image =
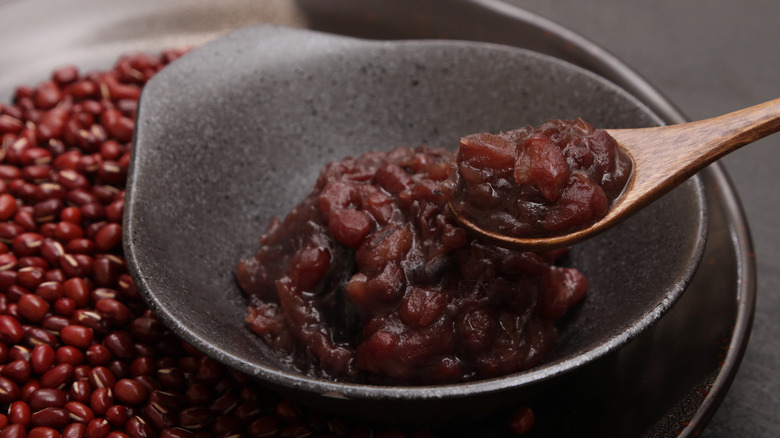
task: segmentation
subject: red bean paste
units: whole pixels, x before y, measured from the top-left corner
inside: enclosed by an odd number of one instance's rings
[[[303,373],[327,378],[381,384],[436,384],[488,378],[528,369],[538,363],[553,347],[558,335],[554,322],[585,296],[587,281],[579,270],[553,265],[566,251],[538,253],[512,251],[475,240],[458,225],[440,185],[452,174],[454,155],[449,151],[422,146],[416,149],[401,147],[388,152],[374,152],[328,164],[320,174],[313,191],[282,220],[274,219],[260,239],[260,248],[253,257],[242,260],[237,269],[237,280],[250,301],[246,319],[250,328]]]
[[[496,134],[482,133],[461,138],[457,161],[457,172],[453,172],[444,190],[452,198],[453,208],[463,217],[483,229],[517,237],[541,237],[565,234],[588,226],[605,216],[613,202],[620,196],[626,185],[632,169],[632,160],[606,131],[597,129],[581,119],[573,120],[552,120],[534,128],[528,127]]]

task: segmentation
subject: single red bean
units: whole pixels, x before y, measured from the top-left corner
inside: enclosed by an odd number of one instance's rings
[[[56,430],[48,427],[36,427],[28,431],[27,438],[59,438],[61,437],[60,433]]]
[[[159,429],[163,429],[172,427],[176,425],[178,420],[177,412],[166,409],[166,408],[155,403],[147,403],[143,410],[144,418],[156,428]]]
[[[91,81],[86,79],[81,79],[72,85],[69,89],[74,98],[79,99],[84,99],[95,96],[98,91],[98,86]]]
[[[57,69],[52,73],[52,79],[60,85],[64,85],[75,81],[79,78],[79,73],[77,67],[70,65],[64,66]]]
[[[104,345],[100,344],[92,344],[87,348],[87,352],[86,354],[88,363],[94,366],[99,365],[105,365],[110,362],[111,357],[111,353]]]
[[[64,407],[69,413],[70,419],[73,421],[83,423],[87,423],[92,420],[95,416],[92,410],[88,406],[83,403],[76,401],[70,401],[65,403]]]
[[[50,222],[56,219],[59,215],[59,213],[64,207],[63,200],[56,198],[51,198],[35,203],[33,211],[33,215],[35,222],[39,223]]]
[[[26,427],[19,424],[12,424],[0,430],[0,438],[26,438]]]
[[[45,267],[38,266],[36,265],[24,267],[18,270],[17,275],[17,284],[29,290],[35,290],[39,285],[45,281],[46,268],[48,268],[48,265],[44,261]],[[25,257],[25,259],[33,259],[30,257]]]
[[[67,242],[74,239],[81,238],[84,236],[84,230],[80,224],[66,221],[62,221],[57,223],[55,232],[55,236],[59,241]]]
[[[71,315],[76,309],[75,301],[69,298],[66,298],[58,298],[54,303],[53,309],[56,314],[67,317]],[[53,284],[57,284],[61,287],[60,283],[53,282]]]
[[[71,278],[63,283],[64,292],[65,296],[75,301],[78,308],[79,307],[83,307],[89,305],[89,296],[90,290],[86,282],[83,278]]]
[[[91,371],[89,375],[89,382],[92,388],[113,388],[116,383],[116,379],[113,373],[109,369],[104,366],[95,366]]]
[[[0,315],[0,341],[10,344],[15,344],[21,341],[24,335],[24,331],[20,322],[16,319],[7,315]]]
[[[69,319],[65,317],[57,315],[50,314],[46,316],[41,324],[41,327],[52,332],[56,332],[59,333],[63,328],[71,323]]]
[[[165,326],[153,317],[139,317],[130,322],[130,331],[133,337],[143,342],[151,343],[159,341],[165,333]]]
[[[33,267],[38,268],[44,270],[44,271],[50,267],[46,260],[39,256],[27,256],[19,258],[18,265],[20,269],[24,268]]]
[[[92,394],[92,389],[88,381],[84,380],[77,380],[72,383],[69,392],[70,400],[75,401],[86,404],[90,402],[91,392]]]
[[[35,294],[50,303],[55,302],[64,296],[65,294],[64,286],[60,283],[55,281],[46,281],[39,284],[35,290]]]
[[[8,359],[12,361],[21,359],[29,361],[31,356],[31,349],[23,345],[13,345],[9,351]]]
[[[74,369],[73,365],[66,363],[59,364],[54,367],[41,376],[40,381],[41,387],[46,388],[57,388],[70,383],[73,378]]]
[[[59,389],[51,388],[40,388],[31,394],[28,404],[31,410],[35,412],[45,408],[52,407],[60,408],[64,406],[67,401],[67,394]]]
[[[114,357],[125,360],[129,360],[133,358],[134,351],[133,350],[133,344],[131,336],[128,332],[120,331],[113,331],[104,337],[103,341],[103,345],[105,345]]]
[[[0,197],[0,220],[4,221],[9,219],[14,216],[17,210],[17,201],[15,197],[7,193],[3,193]]]
[[[95,243],[91,240],[87,238],[77,238],[70,241],[65,244],[65,249],[68,253],[75,254],[85,254],[89,255],[94,253],[96,248]]]
[[[87,426],[82,423],[71,423],[62,430],[61,438],[83,438],[86,436],[86,432]]]
[[[91,328],[76,324],[72,324],[62,328],[60,335],[61,341],[67,345],[79,348],[87,348],[92,342],[94,338],[94,330]]]
[[[103,416],[106,412],[114,403],[114,398],[113,393],[109,387],[100,387],[93,390],[90,400],[90,407],[96,416]]]
[[[134,377],[145,375],[149,376],[153,375],[156,371],[156,364],[154,360],[150,357],[146,356],[142,356],[136,358],[130,365],[130,375]]]
[[[74,378],[75,376],[75,367],[84,363],[86,357],[84,352],[75,347],[71,346],[64,346],[57,349],[56,353],[57,363],[68,363],[74,366]]]
[[[49,310],[50,306],[44,299],[37,295],[33,294],[26,294],[18,300],[19,312],[23,317],[32,322],[37,323],[41,322]]]
[[[104,417],[113,427],[118,428],[124,427],[131,414],[130,409],[125,406],[121,405],[113,405],[105,412]]]
[[[11,362],[3,366],[0,375],[8,378],[19,384],[24,384],[29,380],[31,373],[31,368],[28,361],[19,359]]]
[[[187,382],[184,373],[181,369],[173,367],[169,368],[160,368],[157,372],[157,379],[165,388],[172,389],[181,389],[187,386]]]
[[[145,401],[148,395],[148,390],[140,383],[131,379],[123,378],[116,382],[114,389],[114,394],[116,399],[121,402],[130,405],[136,405]]]
[[[30,362],[33,372],[40,375],[48,371],[53,365],[56,357],[54,349],[48,345],[39,345],[34,347],[31,353]]]
[[[279,427],[279,423],[275,417],[271,415],[265,415],[254,420],[247,428],[248,435],[253,438],[259,438],[273,436],[278,432]]]
[[[81,224],[82,220],[81,212],[79,208],[74,206],[70,206],[62,208],[64,209],[60,211],[60,220],[66,222],[77,224]]]
[[[8,421],[12,424],[19,424],[27,428],[30,423],[32,413],[31,409],[28,404],[23,401],[13,401],[8,407]]]
[[[145,420],[138,416],[134,416],[127,420],[125,425],[125,429],[130,436],[134,438],[150,438],[154,436],[154,432],[152,428]]]
[[[37,427],[50,427],[56,429],[60,429],[66,426],[69,422],[69,412],[62,408],[48,407],[32,413],[30,426]]]
[[[124,197],[116,200],[109,204],[106,208],[106,217],[109,221],[114,222],[121,223],[124,210]]]
[[[115,326],[122,326],[128,323],[133,316],[129,308],[119,301],[112,298],[101,298],[95,304],[95,309],[108,316],[110,322]]]
[[[34,100],[36,107],[44,109],[54,108],[62,99],[64,97],[62,92],[55,82],[51,81],[45,81],[40,83],[36,89],[34,96]]]
[[[24,335],[23,339],[25,344],[30,347],[33,348],[38,345],[45,344],[54,348],[59,346],[59,342],[56,336],[46,329],[42,327],[34,326],[26,326],[24,330]]]
[[[103,418],[95,418],[87,424],[85,435],[86,438],[105,438],[111,432],[111,427],[109,423]]]
[[[118,264],[111,258],[101,254],[94,259],[92,277],[96,286],[103,287],[111,286],[115,284],[122,270],[122,265]]]

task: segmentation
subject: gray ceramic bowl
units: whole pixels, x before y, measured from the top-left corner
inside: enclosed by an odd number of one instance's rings
[[[560,324],[561,337],[554,351],[538,366],[525,372],[466,384],[417,387],[345,384],[303,376],[282,363],[244,324],[246,303],[232,276],[238,260],[254,254],[258,237],[271,217],[283,215],[310,191],[320,168],[327,162],[367,150],[425,143],[438,147],[455,147],[460,135],[540,123],[547,119],[582,117],[599,127],[626,128],[660,124],[660,120],[633,97],[600,77],[558,60],[529,51],[482,43],[443,41],[368,41],[272,26],[257,26],[237,31],[197,49],[169,66],[146,85],[140,102],[133,160],[126,199],[124,244],[130,271],[149,305],[177,335],[219,361],[244,372],[295,400],[329,411],[376,420],[433,421],[485,414],[541,390],[546,384],[617,349],[656,322],[684,291],[700,260],[706,235],[706,211],[701,182],[695,177],[616,228],[571,250],[570,262],[588,275],[591,286],[586,300]]]

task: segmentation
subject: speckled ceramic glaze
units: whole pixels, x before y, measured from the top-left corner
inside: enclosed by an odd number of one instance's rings
[[[573,249],[569,263],[585,272],[591,283],[589,294],[580,307],[560,323],[561,340],[543,364],[531,370],[501,378],[465,384],[423,387],[381,387],[338,383],[306,377],[284,365],[244,324],[246,304],[232,275],[239,259],[252,255],[270,217],[283,215],[310,191],[320,168],[327,162],[370,150],[425,143],[438,147],[456,147],[458,136],[475,132],[509,129],[554,118],[582,117],[599,127],[626,128],[660,124],[659,119],[631,96],[597,76],[552,58],[519,49],[473,42],[433,41],[374,42],[273,26],[257,26],[240,30],[209,43],[175,62],[148,83],[140,100],[134,154],[125,209],[125,247],[130,270],[149,305],[176,334],[217,360],[245,372],[296,399],[324,409],[379,420],[425,421],[483,414],[535,392],[549,382],[620,347],[657,321],[683,292],[701,257],[707,228],[702,183],[695,177],[618,227]]]

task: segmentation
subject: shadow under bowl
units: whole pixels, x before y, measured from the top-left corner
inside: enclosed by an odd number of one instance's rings
[[[134,148],[125,206],[124,243],[129,270],[149,306],[175,334],[216,360],[245,373],[290,398],[326,411],[378,421],[429,422],[485,415],[543,389],[545,385],[615,350],[654,324],[682,294],[700,262],[706,236],[707,218],[702,183],[696,176],[617,227],[572,249],[568,263],[586,273],[591,286],[585,301],[559,324],[561,336],[554,350],[536,368],[503,377],[467,383],[432,386],[377,386],[335,382],[302,375],[279,359],[245,324],[246,302],[233,277],[239,259],[252,256],[269,219],[284,215],[309,193],[323,164],[370,150],[423,144],[454,149],[460,136],[476,132],[506,130],[551,119],[581,117],[598,127],[625,128],[659,125],[660,119],[629,94],[598,76],[554,58],[521,49],[483,43],[452,41],[369,41],[297,29],[263,25],[242,29],[206,44],[168,66],[146,85],[139,104]]]

